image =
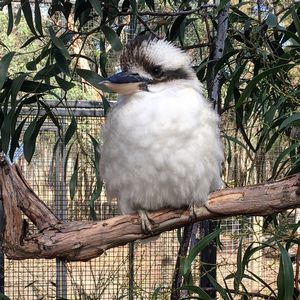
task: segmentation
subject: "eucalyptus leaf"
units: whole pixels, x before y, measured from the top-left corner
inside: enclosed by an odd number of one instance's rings
[[[25,79],[28,75],[27,73],[22,73],[14,79],[12,83],[11,90],[11,107],[13,110],[16,104],[17,96],[17,95],[22,87],[23,83],[24,83]]]
[[[90,3],[93,8],[100,17],[102,17],[103,14],[101,6],[101,2],[98,0],[89,0]]]
[[[75,86],[75,83],[68,81],[58,76],[55,76],[55,79],[60,88],[61,88],[65,91],[67,91],[71,89]]]
[[[266,19],[266,24],[271,28],[276,27],[278,24],[277,16],[271,13],[269,13]]]
[[[280,130],[280,131],[286,128],[296,125],[300,124],[300,114],[299,112],[295,112],[297,113],[294,113],[285,119],[281,124],[282,125],[280,125],[278,130]]]
[[[24,144],[24,155],[29,164],[31,160],[35,150],[36,144],[36,140],[39,133],[40,129],[42,126],[47,117],[45,114],[43,117],[37,118],[29,125],[24,134],[23,140]]]
[[[41,13],[40,9],[40,5],[39,0],[35,0],[35,8],[34,12],[35,20],[35,25],[38,32],[42,37],[43,35],[43,29]]]
[[[26,118],[22,120],[16,129],[12,137],[11,138],[10,148],[9,152],[9,156],[11,160],[12,162],[13,160],[16,148],[19,146],[19,143],[22,131],[25,124],[27,120],[27,118]]]
[[[122,44],[119,37],[113,29],[106,25],[102,25],[101,28],[102,31],[105,37],[110,44],[113,50],[118,51],[122,50]]]
[[[10,52],[5,55],[4,55],[0,61],[0,75],[1,73],[0,80],[0,90],[1,90],[6,80],[7,75],[9,66],[11,62],[13,57],[15,54],[15,52]]]
[[[154,0],[145,0],[146,4],[149,8],[150,10],[155,11],[155,4]]]
[[[5,295],[4,294],[0,292],[0,299],[3,300],[10,300],[10,298]]]
[[[273,166],[272,175],[273,178],[276,178],[277,176],[279,164],[284,162],[283,159],[287,156],[293,151],[297,148],[300,147],[300,141],[296,142],[291,145],[281,153],[280,154],[277,158]]]
[[[184,290],[194,293],[198,294],[201,297],[198,299],[207,300],[211,300],[211,297],[200,287],[192,285],[194,286],[183,285],[185,286],[180,287],[179,290]]]
[[[71,176],[70,183],[69,181],[70,196],[71,200],[73,200],[75,196],[78,182],[78,154],[77,156],[74,167],[73,174]]]
[[[29,0],[21,0],[21,7],[27,24],[33,34],[33,35],[37,36],[36,30],[35,30],[33,22],[32,12]]]
[[[280,252],[280,263],[279,270],[277,278],[278,298],[276,299],[281,300],[293,299],[294,285],[294,279],[293,268],[291,260],[289,255],[286,249],[280,244],[278,244],[278,245]]]
[[[66,146],[69,142],[73,136],[76,131],[77,127],[77,122],[74,116],[72,116],[71,122],[69,126],[66,131],[64,138],[64,145]]]
[[[221,230],[222,229],[218,229],[213,232],[209,234],[202,238],[190,252],[186,258],[184,262],[183,271],[183,275],[186,275],[190,269],[193,262],[196,257],[205,247],[209,245],[210,241],[211,242],[220,234]]]
[[[151,297],[151,300],[158,300],[159,298],[158,299],[159,295],[160,292],[161,288],[161,287],[157,287],[154,291]]]
[[[13,17],[14,19],[12,7],[11,1],[7,6],[8,12],[8,20],[7,35],[10,35],[12,31],[14,23],[14,21]]]
[[[247,85],[245,89],[241,95],[239,100],[236,105],[236,108],[239,108],[243,103],[247,97],[249,97],[255,86],[263,79],[271,75],[275,74],[280,71],[284,70],[288,70],[295,66],[295,64],[291,63],[286,63],[288,64],[279,65],[272,68],[266,70],[254,77]]]
[[[70,53],[69,55],[68,51],[63,42],[59,37],[57,37],[55,32],[52,26],[49,26],[48,29],[50,37],[54,45],[59,49],[61,53],[65,58],[70,60],[71,58]]]
[[[95,72],[90,70],[85,69],[81,69],[77,68],[76,71],[77,74],[92,85],[93,86],[99,89],[102,89],[101,83],[104,79],[104,78]]]

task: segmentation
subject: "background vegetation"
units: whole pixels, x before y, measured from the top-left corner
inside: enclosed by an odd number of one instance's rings
[[[299,70],[300,48],[300,4],[292,1],[221,1],[215,4],[207,1],[171,0],[167,1],[141,0],[76,1],[54,0],[50,3],[35,1],[22,0],[20,4],[10,1],[1,1],[0,23],[7,28],[0,33],[0,124],[1,128],[0,149],[13,159],[16,148],[23,143],[25,157],[28,162],[32,159],[39,130],[46,118],[50,118],[60,133],[59,141],[69,147],[75,147],[72,141],[80,138],[80,130],[74,117],[66,130],[47,104],[47,99],[54,99],[67,106],[67,100],[90,99],[102,99],[106,111],[109,105],[101,90],[101,80],[117,67],[118,56],[124,42],[139,33],[150,32],[173,41],[191,54],[197,76],[207,87],[208,96],[215,101],[222,118],[222,130],[227,154],[224,173],[225,182],[229,186],[238,186],[270,180],[300,172],[300,116],[299,105],[300,99]],[[299,298],[299,268],[300,252],[292,250],[299,247],[298,223],[290,223],[290,212],[266,218],[263,227],[269,238],[260,244],[253,243],[243,250],[243,239],[239,244],[236,272],[218,284],[212,276],[208,279],[223,299],[233,299],[235,294],[242,294],[243,300],[254,296],[243,285],[243,279],[257,280],[265,285],[271,298],[286,300]],[[247,267],[255,253],[266,248],[274,250],[280,261],[276,290],[258,276],[247,271]],[[201,241],[181,264],[184,278],[185,289],[197,295],[198,299],[211,299],[209,293],[192,282],[189,270],[192,262],[197,255],[220,231],[216,231]],[[86,156],[95,168],[96,180],[90,200],[92,205],[100,194],[102,185],[97,165],[97,151],[85,152],[86,144],[76,148],[78,155],[73,167],[74,171],[70,181],[70,193],[74,198],[78,176],[78,161]],[[39,108],[26,130],[23,122],[19,122],[22,107],[35,104]],[[224,13],[229,25],[225,32],[224,52],[221,57],[216,57],[216,48],[224,23],[220,24],[220,15]],[[236,163],[238,170],[228,168],[236,157],[236,153],[243,150],[245,154],[241,161]],[[270,155],[275,156],[274,162],[269,167],[270,173],[260,166]],[[218,98],[213,98],[212,93],[214,79],[218,82]],[[234,279],[234,289],[229,289],[226,281]],[[98,146],[96,138],[90,138],[95,150]],[[156,290],[153,297],[159,297],[160,290]],[[91,216],[96,216],[91,204]]]

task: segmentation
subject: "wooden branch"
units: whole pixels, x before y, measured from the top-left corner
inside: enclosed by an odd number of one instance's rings
[[[216,5],[212,4],[208,4],[206,5],[202,5],[194,9],[189,10],[185,10],[172,12],[165,11],[161,12],[149,11],[140,11],[136,12],[138,15],[143,16],[148,16],[165,17],[169,17],[167,16],[173,17],[177,16],[188,15],[192,14],[197,13],[202,10],[205,10],[209,8],[216,8]],[[131,11],[126,11],[124,12],[120,12],[119,11],[118,16],[125,16],[132,15],[135,13]]]
[[[135,240],[149,238],[142,231],[139,217],[135,214],[115,217],[104,221],[89,221],[63,222],[56,218],[49,208],[42,202],[28,185],[16,166],[9,166],[2,157],[0,161],[0,190],[5,214],[4,235],[2,243],[2,249],[9,259],[46,258],[59,258],[70,261],[85,261],[99,256],[108,249],[120,246]],[[190,216],[190,211],[183,209],[165,209],[150,213],[153,227],[153,234],[157,235],[165,231],[172,230],[193,222],[239,215],[267,215],[288,209],[300,207],[300,173],[279,181],[265,184],[223,190],[210,194],[208,207],[195,207],[194,214]],[[22,218],[21,210],[36,225],[39,230],[38,234],[30,235],[27,231]]]
[[[214,72],[215,65],[223,56],[227,34],[228,29],[228,25],[229,13],[230,2],[228,2],[218,14],[218,23],[216,41],[213,54],[213,70]],[[222,76],[222,72],[223,71],[219,70],[212,79],[212,85],[211,90],[209,90],[210,99],[213,101],[214,106],[218,109],[220,106],[221,82]]]

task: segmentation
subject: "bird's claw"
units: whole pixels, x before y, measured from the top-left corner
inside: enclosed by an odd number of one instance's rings
[[[152,225],[150,221],[150,219],[146,211],[142,210],[138,210],[138,214],[140,218],[141,222],[142,231],[146,234],[153,234],[152,229]]]

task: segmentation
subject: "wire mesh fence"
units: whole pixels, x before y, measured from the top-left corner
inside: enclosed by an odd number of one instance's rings
[[[179,246],[176,230],[161,234],[159,238],[154,241],[146,243],[135,243],[106,251],[102,256],[87,262],[66,262],[59,260],[34,260],[16,261],[5,259],[3,272],[5,294],[12,299],[22,300],[38,299],[149,299],[156,288],[161,287],[161,299],[169,299],[171,284]],[[19,163],[26,179],[37,194],[59,217],[70,221],[77,220],[86,220],[91,218],[91,204],[90,200],[95,178],[94,171],[89,159],[92,154],[92,148],[89,135],[99,138],[103,119],[103,110],[99,102],[75,103],[68,108],[56,108],[54,109],[65,129],[71,123],[70,113],[75,116],[78,128],[77,137],[69,143],[68,147],[55,146],[58,138],[58,129],[48,120],[43,126],[37,141],[35,154],[30,166],[22,159]],[[220,282],[235,271],[237,254],[241,237],[243,237],[243,248],[247,247],[250,243],[262,241],[265,237],[262,231],[262,218],[235,217],[222,220],[220,225],[223,230],[221,237],[222,249],[218,249],[217,262],[217,277]],[[275,287],[278,260],[275,253],[261,251],[252,259],[250,270]],[[118,214],[116,203],[108,203],[103,192],[101,196],[93,205],[98,220],[108,219]],[[76,194],[72,200],[70,196],[69,184],[78,154],[80,152],[79,167],[79,173]],[[262,285],[260,281],[246,280],[245,284],[249,290],[257,293],[262,291]],[[194,278],[199,278],[199,273],[201,262],[201,256],[194,263]],[[233,174],[233,169],[228,167],[228,181],[242,174]],[[235,162],[245,163],[245,153],[241,152]],[[194,245],[201,237],[200,230],[196,230],[194,234]],[[267,173],[270,164],[271,157],[262,166]],[[235,165],[237,173],[243,170],[242,166]]]

